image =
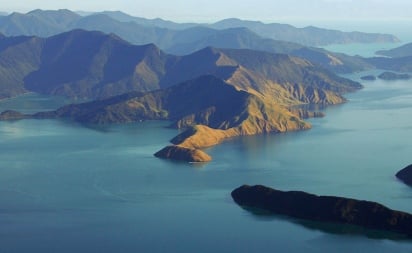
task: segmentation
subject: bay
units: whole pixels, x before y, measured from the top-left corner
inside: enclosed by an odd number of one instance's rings
[[[168,122],[146,122],[98,127],[88,126],[60,120],[25,120],[0,123],[0,252],[259,252],[412,252],[412,242],[381,237],[373,233],[355,230],[341,231],[339,226],[321,226],[283,217],[255,215],[237,206],[230,197],[231,190],[243,184],[262,184],[282,190],[302,190],[325,195],[336,195],[376,201],[395,209],[412,212],[412,189],[398,181],[393,174],[411,162],[412,146],[408,143],[412,136],[412,83],[408,81],[377,81],[363,82],[365,89],[348,95],[349,103],[325,108],[326,118],[309,120],[313,126],[311,130],[299,132],[234,138],[206,151],[215,158],[211,163],[200,165],[172,162],[155,158],[153,154],[167,144],[179,131],[167,128]],[[10,108],[31,111],[51,110],[66,102],[33,94],[0,102],[0,111]],[[351,75],[348,77],[359,81],[362,75],[380,73],[376,71]]]

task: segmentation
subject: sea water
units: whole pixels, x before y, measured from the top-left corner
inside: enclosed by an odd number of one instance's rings
[[[326,108],[326,118],[310,119],[312,130],[283,134],[275,134],[235,138],[206,150],[214,158],[212,162],[201,165],[173,162],[156,158],[152,154],[166,145],[179,131],[168,127],[169,122],[144,122],[121,125],[88,126],[63,120],[24,120],[0,123],[0,252],[24,253],[29,252],[117,252],[357,252],[412,252],[412,242],[356,229],[342,230],[340,226],[310,223],[279,216],[256,215],[239,207],[231,200],[230,191],[244,184],[262,184],[282,190],[301,190],[324,195],[335,195],[377,201],[391,208],[412,212],[412,189],[395,179],[395,173],[412,162],[412,119],[412,81],[363,81],[364,89],[348,95],[349,103]],[[32,94],[0,102],[0,110],[13,109],[32,112],[52,109],[62,105],[64,101]],[[362,75],[379,73],[371,72],[348,76],[359,82]]]
[[[374,20],[359,22],[355,20],[351,22],[349,21],[341,22],[337,21],[329,22],[322,22],[318,23],[319,26],[334,29],[336,29],[348,32],[356,31],[374,33],[383,33],[395,35],[400,41],[395,43],[363,43],[341,44],[328,45],[323,47],[327,50],[340,53],[344,53],[353,56],[372,57],[381,56],[375,52],[382,50],[389,50],[403,45],[408,43],[412,43],[412,35],[410,32],[411,28],[410,21],[401,20],[397,21],[379,20]]]

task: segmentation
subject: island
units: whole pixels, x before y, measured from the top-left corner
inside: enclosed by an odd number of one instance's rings
[[[192,162],[210,161],[210,157],[202,149],[216,145],[230,138],[241,136],[296,131],[309,129],[311,125],[303,119],[310,117],[323,117],[324,113],[307,109],[312,105],[323,106],[339,104],[346,101],[344,94],[362,89],[361,84],[339,76],[305,59],[293,56],[246,49],[223,49],[207,47],[188,55],[180,56],[168,54],[153,44],[139,46],[133,45],[112,34],[75,30],[47,38],[22,37],[19,45],[10,38],[4,38],[3,43],[10,45],[7,58],[0,55],[0,60],[15,59],[0,77],[0,87],[3,83],[29,91],[52,95],[62,95],[77,101],[88,101],[64,106],[53,111],[35,113],[30,115],[9,111],[0,115],[0,120],[63,118],[85,124],[116,124],[154,120],[165,120],[171,122],[170,127],[178,129],[180,134],[170,141],[172,145],[156,153],[156,157]],[[26,66],[27,61],[31,63],[30,68],[18,69],[9,72],[9,69]],[[34,50],[30,43],[37,45]],[[18,54],[26,57],[15,58]],[[61,48],[63,42],[66,46]]]
[[[24,119],[30,117],[30,115],[26,115],[16,111],[12,110],[7,110],[0,113],[0,120],[6,121],[5,120],[11,121],[14,120],[19,120]]]
[[[368,229],[392,232],[403,235],[408,237],[412,237],[412,215],[407,213],[390,209],[380,204],[375,202],[332,196],[319,196],[301,191],[282,191],[259,185],[252,186],[244,185],[232,191],[231,195],[235,202],[242,207],[263,210],[275,214],[285,215],[290,217],[312,221],[353,225],[362,227]]]
[[[157,157],[165,159],[171,159],[179,161],[189,162],[191,163],[208,162],[212,160],[210,156],[203,151],[198,149],[195,149],[187,148],[175,145],[170,145],[155,153],[154,155]]]
[[[398,172],[396,173],[396,177],[400,180],[404,182],[406,184],[412,186],[412,164],[407,166]]]
[[[365,75],[367,76],[363,76],[362,75],[361,80],[369,81],[373,81],[377,79],[376,78],[374,75]]]
[[[408,74],[404,73],[400,74],[392,72],[384,72],[378,76],[379,79],[391,81],[394,80],[408,80],[412,78],[412,76]]]

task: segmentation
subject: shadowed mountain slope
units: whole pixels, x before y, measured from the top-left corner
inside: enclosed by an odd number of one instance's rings
[[[243,135],[250,135],[273,132],[281,132],[307,129],[311,126],[283,107],[276,104],[272,101],[263,99],[244,91],[240,91],[222,80],[213,76],[204,76],[164,89],[145,93],[134,92],[102,100],[80,104],[72,104],[51,112],[38,113],[31,116],[23,115],[18,115],[19,117],[48,118],[68,118],[83,123],[102,124],[131,122],[145,120],[171,120],[173,127],[188,129],[171,141],[176,145],[174,149],[170,147],[158,154],[160,156],[187,153],[208,159],[199,149],[215,145],[227,138]],[[4,117],[17,116],[10,111],[2,115]],[[164,157],[174,159],[174,157]]]
[[[177,56],[166,54],[152,44],[141,46],[132,45],[112,34],[108,35],[100,32],[89,32],[81,30],[75,30],[45,39],[34,37],[13,37],[0,39],[0,69],[3,73],[2,92],[10,96],[26,90],[55,95],[62,95],[74,98],[90,99],[107,97],[133,91],[148,91],[166,87],[207,74],[215,75],[240,89],[246,90],[259,95],[277,99],[277,103],[288,104],[314,103],[331,104],[344,102],[341,93],[354,91],[361,86],[349,80],[341,78],[332,73],[305,60],[286,55],[249,50],[237,50],[206,48],[186,56]]]
[[[208,46],[219,48],[248,49],[289,54],[303,58],[335,72],[346,73],[368,69],[373,67],[358,57],[354,57],[333,53],[320,49],[313,48],[286,41],[295,41],[281,36],[274,39],[259,32],[261,27],[270,32],[273,27],[275,34],[294,34],[299,37],[306,36],[312,36],[312,31],[308,32],[303,35],[301,30],[288,25],[274,24],[267,25],[259,22],[245,21],[235,19],[222,21],[210,26],[189,24],[179,24],[167,21],[141,19],[119,12],[103,12],[85,16],[81,16],[68,10],[50,11],[35,10],[26,14],[15,13],[5,17],[0,17],[0,31],[7,35],[34,35],[45,37],[75,29],[82,29],[92,31],[101,31],[107,33],[114,33],[133,44],[141,45],[153,43],[166,52],[181,55],[189,54]],[[332,31],[312,28],[317,31],[313,39],[319,40],[323,31],[328,35]],[[357,37],[374,37],[378,42],[389,36],[365,34]],[[345,36],[341,36],[341,43],[352,42]],[[332,34],[346,34],[334,30]],[[283,27],[279,33],[277,27]],[[214,30],[210,27],[220,28]],[[170,30],[170,26],[176,28]]]
[[[299,43],[305,45],[313,46],[340,43],[365,43],[388,42],[398,42],[397,38],[391,35],[383,34],[375,34],[356,32],[344,32],[313,27],[297,28],[290,25],[278,24],[266,24],[255,21],[248,21],[236,19],[226,19],[210,25],[204,24],[180,24],[160,19],[147,19],[131,16],[121,12],[107,12],[93,13],[92,15],[82,16],[68,10],[49,11],[39,10],[35,10],[25,14],[15,13],[0,18],[0,31],[7,35],[35,35],[45,37],[50,36],[73,29],[87,29],[98,30],[109,33],[115,33],[127,40],[133,43],[143,44],[154,43],[165,49],[161,41],[168,41],[164,34],[173,34],[178,30],[182,30],[198,26],[202,26],[221,30],[223,29],[244,27],[248,28],[262,37]],[[145,41],[140,38],[151,38],[151,41]]]
[[[172,126],[187,130],[172,140],[173,146],[159,153],[167,156],[174,154],[197,161],[201,158],[208,159],[199,149],[218,144],[225,139],[236,136],[307,129],[309,125],[300,119],[299,115],[316,115],[308,112],[291,112],[288,107],[301,104],[334,104],[344,102],[343,93],[354,91],[360,88],[360,84],[338,76],[303,59],[283,54],[276,54],[244,49],[217,49],[208,47],[186,56],[175,56],[166,54],[152,44],[141,46],[132,45],[113,35],[107,35],[100,32],[88,32],[80,30],[76,30],[44,39],[33,37],[1,38],[0,45],[0,63],[7,63],[3,71],[21,82],[20,88],[47,94],[58,94],[75,98],[100,99],[89,103],[65,106],[53,112],[47,112],[34,115],[25,115],[10,111],[1,114],[0,119],[39,118],[67,118],[84,123],[100,124],[119,123],[147,120],[169,120],[173,122]],[[31,64],[21,73],[8,71],[27,64]]]

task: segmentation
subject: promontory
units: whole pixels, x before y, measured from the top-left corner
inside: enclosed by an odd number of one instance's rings
[[[394,210],[375,202],[332,196],[319,196],[301,191],[281,191],[260,185],[252,186],[244,185],[234,190],[231,194],[233,199],[239,205],[248,208],[255,208],[267,211],[274,214],[284,215],[295,218],[313,221],[354,225],[369,229],[387,231],[396,233],[411,237],[412,235],[412,214]]]

